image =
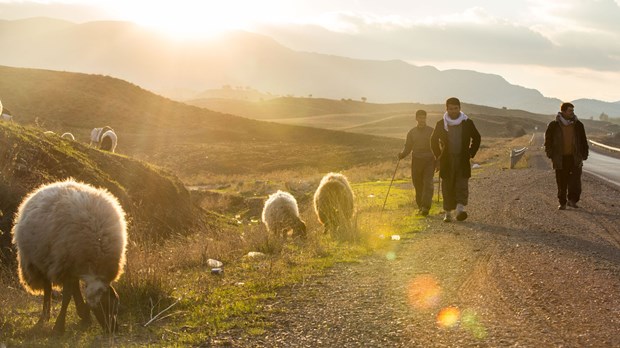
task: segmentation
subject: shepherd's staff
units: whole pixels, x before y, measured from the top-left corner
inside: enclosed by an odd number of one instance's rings
[[[441,202],[440,201],[441,184],[441,176],[438,176],[438,182],[437,199],[437,203]]]
[[[394,172],[388,189],[383,205],[381,212],[383,212],[384,209],[387,201],[387,199],[389,195],[390,190],[394,179],[400,162],[400,157],[397,162],[396,167]]]

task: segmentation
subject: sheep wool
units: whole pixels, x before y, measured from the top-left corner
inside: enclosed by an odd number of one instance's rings
[[[104,189],[99,189],[87,184],[69,179],[41,186],[26,196],[18,208],[12,233],[17,252],[19,279],[24,288],[32,294],[45,293],[43,318],[49,319],[49,293],[51,286],[63,287],[63,293],[69,285],[75,286],[79,292],[79,279],[85,283],[85,298],[103,327],[102,317],[95,310],[99,303],[103,303],[108,294],[118,297],[110,284],[121,276],[126,261],[125,257],[127,238],[125,214],[116,197]],[[64,331],[64,315],[61,309],[62,325],[58,324],[58,318],[55,326],[62,326],[58,331]]]
[[[270,232],[276,235],[286,238],[288,230],[293,230],[293,236],[306,236],[306,225],[300,218],[299,211],[296,199],[290,193],[279,190],[277,192],[270,195],[264,205],[262,213],[262,221]]]
[[[106,151],[115,152],[115,149],[117,145],[117,140],[118,142],[117,136],[113,130],[108,130],[101,136],[100,149]]]
[[[355,212],[354,199],[354,194],[345,175],[337,173],[328,173],[322,179],[314,195],[314,209],[319,221],[325,228],[326,232],[334,232],[342,227],[348,229],[352,218]]]
[[[95,145],[99,147],[99,149],[107,151],[114,152],[117,145],[118,139],[117,135],[111,127],[106,126],[101,128],[93,128],[90,135],[90,145]]]
[[[67,140],[75,141],[75,138],[73,134],[69,132],[62,133],[61,138],[69,139]]]

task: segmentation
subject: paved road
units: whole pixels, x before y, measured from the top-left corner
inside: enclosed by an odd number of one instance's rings
[[[589,159],[584,162],[583,170],[588,173],[615,185],[620,187],[620,159],[604,155],[603,153],[596,151],[592,145],[590,145]],[[543,146],[544,140],[544,133],[539,132],[534,135],[531,142],[530,147],[534,148]]]
[[[584,163],[583,170],[588,173],[614,184],[620,187],[620,159],[607,156],[598,152],[590,151],[589,158]]]

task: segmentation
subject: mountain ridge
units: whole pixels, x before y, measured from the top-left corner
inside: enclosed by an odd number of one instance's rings
[[[7,48],[0,57],[2,65],[110,75],[129,81],[154,91],[191,90],[198,92],[227,85],[244,86],[278,95],[313,96],[334,99],[365,99],[379,103],[403,102],[440,103],[450,96],[458,96],[463,101],[474,104],[521,109],[539,113],[555,113],[561,103],[560,99],[546,97],[534,89],[511,84],[499,75],[454,69],[442,71],[430,66],[415,66],[401,60],[364,60],[312,52],[294,51],[265,35],[239,31],[227,33],[217,39],[186,41],[173,40],[159,36],[154,32],[129,22],[111,21],[89,22],[78,24],[56,20],[36,18],[14,21],[0,20],[0,45]],[[620,116],[620,104],[600,101],[596,106],[589,106],[581,116],[598,116],[602,111],[613,117]],[[23,27],[35,27],[39,29],[27,31]]]

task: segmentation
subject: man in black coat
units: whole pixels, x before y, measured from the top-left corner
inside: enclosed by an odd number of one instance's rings
[[[567,205],[573,208],[578,208],[577,203],[579,201],[581,192],[581,178],[583,161],[588,158],[589,148],[583,124],[574,113],[574,105],[570,103],[563,103],[554,121],[549,123],[545,133],[545,143],[544,143],[546,154],[552,161],[555,171],[559,203],[558,210],[565,210]]]
[[[445,211],[444,222],[452,222],[452,210],[456,210],[456,219],[463,222],[468,216],[465,208],[468,203],[469,192],[468,187],[468,181],[471,176],[471,170],[470,159],[474,157],[480,147],[481,137],[472,120],[462,112],[459,99],[453,97],[446,100],[446,111],[442,119],[437,122],[431,137],[431,147],[435,157],[439,163],[439,174],[443,182],[442,190],[443,200],[443,207]]]

